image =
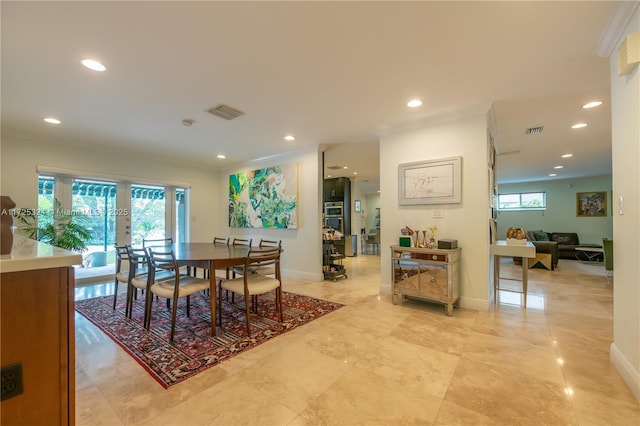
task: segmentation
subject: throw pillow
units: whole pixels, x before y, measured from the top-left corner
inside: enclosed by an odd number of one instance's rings
[[[549,239],[547,233],[541,230],[537,231],[532,231],[532,233],[535,239],[535,241],[549,241]]]

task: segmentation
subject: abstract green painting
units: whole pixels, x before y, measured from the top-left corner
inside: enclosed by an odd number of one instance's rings
[[[270,167],[229,175],[229,226],[244,228],[270,228],[293,229],[297,228],[297,163]]]

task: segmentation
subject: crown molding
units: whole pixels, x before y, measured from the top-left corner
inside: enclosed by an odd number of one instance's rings
[[[610,57],[614,50],[617,42],[622,36],[633,15],[640,4],[640,1],[618,1],[614,10],[601,36],[596,49],[596,54],[601,57]]]

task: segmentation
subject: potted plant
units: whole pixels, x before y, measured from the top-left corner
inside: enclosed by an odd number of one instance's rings
[[[17,210],[15,216],[18,221],[17,231],[24,233],[28,238],[36,240],[61,248],[82,253],[88,250],[87,244],[91,239],[93,235],[93,231],[87,226],[87,216],[74,214],[72,211],[63,209],[59,200],[54,199],[54,206],[51,221],[39,221],[36,213],[32,210]]]

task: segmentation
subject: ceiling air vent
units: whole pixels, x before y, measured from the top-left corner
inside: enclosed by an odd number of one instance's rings
[[[334,170],[340,170],[344,169],[344,166],[341,166],[336,165],[332,166],[327,166],[327,169]]]
[[[224,119],[227,120],[231,120],[240,116],[245,113],[228,105],[220,104],[206,111],[209,113]]]
[[[538,126],[540,127],[534,127],[526,129],[526,134],[530,135],[531,134],[538,134],[542,132],[543,128],[543,126]]]

